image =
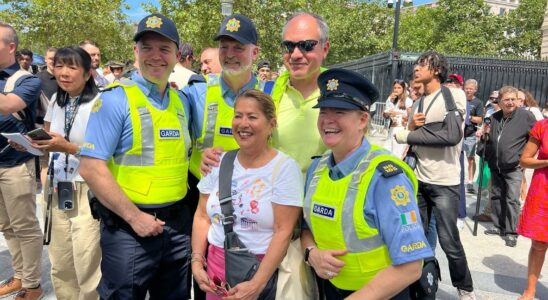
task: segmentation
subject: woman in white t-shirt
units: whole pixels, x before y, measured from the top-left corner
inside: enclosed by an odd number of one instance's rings
[[[393,89],[391,94],[387,100],[384,112],[384,118],[390,118],[390,130],[384,147],[392,152],[397,158],[402,158],[404,152],[407,146],[406,144],[398,144],[395,140],[394,135],[398,132],[404,129],[407,125],[407,118],[408,114],[407,109],[412,106],[413,100],[408,97],[408,93],[405,81],[398,79],[396,79],[393,84]]]
[[[54,58],[54,73],[59,87],[57,93],[53,95],[46,114],[44,128],[52,138],[47,140],[33,140],[33,146],[38,149],[48,151],[50,155],[50,164],[53,168],[53,181],[50,186],[49,174],[47,186],[53,188],[51,239],[49,249],[52,282],[57,299],[99,299],[96,289],[101,276],[100,270],[101,252],[99,244],[99,222],[92,217],[87,195],[88,187],[78,172],[80,147],[84,142],[85,133],[89,116],[95,102],[98,90],[91,74],[91,57],[79,46],[58,49]],[[73,187],[72,203],[58,200],[58,182],[64,182]],[[45,200],[49,196],[46,187]]]
[[[201,289],[207,292],[206,299],[219,299],[228,294],[238,299],[244,298],[255,299],[259,296],[265,285],[282,261],[289,245],[294,227],[301,213],[303,192],[302,174],[296,161],[269,145],[269,139],[276,125],[275,107],[270,96],[256,90],[248,90],[237,98],[234,108],[235,113],[232,124],[232,132],[240,148],[234,163],[232,182],[232,195],[235,219],[234,230],[240,239],[261,261],[258,271],[251,280],[239,284],[227,291],[213,282],[225,281],[225,265],[223,248],[225,235],[221,221],[223,217],[218,197],[219,187],[219,167],[215,168],[199,182],[200,200],[194,219],[192,237],[192,268],[193,274]],[[207,270],[204,256],[207,247]]]

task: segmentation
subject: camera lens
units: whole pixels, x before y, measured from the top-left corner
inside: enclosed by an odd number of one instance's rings
[[[69,201],[65,201],[64,204],[64,208],[67,210],[71,210],[73,207],[73,203]]]
[[[483,123],[486,125],[490,125],[491,121],[491,118],[490,117],[486,117],[485,119],[484,117]]]

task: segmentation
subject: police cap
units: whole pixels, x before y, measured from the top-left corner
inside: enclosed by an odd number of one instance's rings
[[[219,40],[223,37],[228,37],[232,38],[236,40],[242,44],[252,44],[257,45],[258,35],[256,28],[253,22],[247,17],[239,14],[235,14],[227,17],[224,19],[219,29],[218,35],[214,39],[215,41]]]
[[[313,108],[322,108],[320,107],[368,111],[371,104],[375,102],[379,97],[379,93],[376,87],[366,78],[360,74],[353,71],[342,69],[331,69],[322,73],[319,77],[317,81],[320,91],[320,96],[317,103]]]
[[[133,39],[136,43],[146,32],[153,32],[161,35],[167,38],[175,43],[179,48],[179,35],[176,27],[174,22],[170,19],[163,15],[159,14],[152,14],[145,17],[139,22],[136,34],[135,34]]]

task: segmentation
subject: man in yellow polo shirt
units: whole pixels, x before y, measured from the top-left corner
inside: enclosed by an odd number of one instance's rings
[[[284,27],[282,45],[284,50],[283,59],[287,70],[278,77],[272,91],[272,96],[277,108],[278,126],[273,136],[273,142],[275,147],[293,157],[299,164],[304,175],[311,162],[311,157],[321,155],[326,150],[316,129],[316,123],[319,111],[312,108],[316,103],[320,94],[317,83],[317,79],[322,71],[321,66],[329,51],[328,27],[325,21],[321,16],[311,13],[299,12],[289,18]],[[219,161],[218,154],[223,150],[219,149],[211,149],[204,152],[201,168],[202,173],[208,173],[211,166],[217,166]]]

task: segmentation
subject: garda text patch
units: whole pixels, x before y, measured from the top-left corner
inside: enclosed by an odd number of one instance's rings
[[[320,217],[322,217],[333,220],[335,217],[335,209],[334,207],[326,206],[327,205],[314,204],[312,209],[312,213]]]
[[[180,137],[180,130],[178,129],[159,129],[160,140],[161,139],[179,139]]]
[[[406,253],[422,249],[426,247],[427,246],[425,242],[423,241],[418,241],[420,242],[415,242],[407,245],[403,245],[400,247],[400,251],[404,253]]]
[[[228,127],[226,127],[220,126],[219,129],[219,134],[222,135],[228,136],[232,136],[232,128]]]
[[[389,177],[402,173],[403,171],[399,166],[394,163],[390,161],[385,161],[378,164],[377,169],[381,173],[383,177]]]

